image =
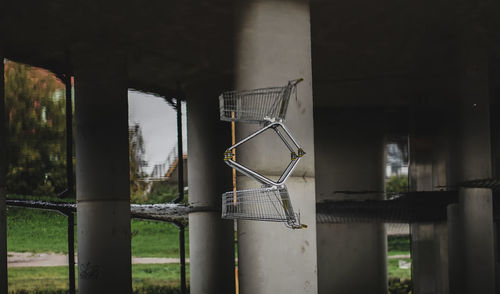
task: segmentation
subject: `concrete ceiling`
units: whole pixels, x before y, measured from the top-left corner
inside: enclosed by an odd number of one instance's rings
[[[47,1],[19,0],[4,2],[1,37],[6,57],[18,61],[47,68],[57,73],[70,71],[74,62],[73,47],[79,44],[107,45],[127,51],[129,87],[166,96],[174,95],[176,89],[206,79],[231,77],[233,65],[234,0],[194,1],[171,0],[129,1],[78,1],[51,0]],[[431,87],[434,79],[441,79],[455,70],[460,28],[467,25],[479,15],[487,30],[491,77],[500,76],[499,38],[495,29],[499,27],[498,4],[488,1],[477,1],[470,5],[463,1],[459,3],[449,0],[432,0],[414,1],[386,0],[380,1],[352,0],[348,1],[311,1],[311,14],[313,69],[313,76],[318,83],[340,84],[344,87],[359,88],[359,82],[371,83],[379,88],[392,87],[416,91],[415,83],[423,83]]]

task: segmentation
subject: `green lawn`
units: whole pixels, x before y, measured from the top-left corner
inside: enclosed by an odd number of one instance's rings
[[[412,260],[410,259],[389,259],[388,262],[388,277],[391,278],[398,278],[402,280],[407,279],[411,279],[411,268],[407,269],[403,269],[399,268],[399,260],[403,260],[407,262]]]
[[[67,217],[57,212],[10,207],[7,210],[8,242],[8,251],[21,252],[46,252],[67,253]],[[140,257],[178,257],[179,230],[173,225],[168,223],[133,219],[131,223],[132,239],[132,255]],[[186,230],[186,252],[189,252],[188,247],[189,241],[188,230]],[[76,239],[76,228],[75,230],[75,241]]]
[[[388,236],[388,250],[390,254],[390,255],[403,254],[410,254],[410,249],[411,245],[410,242],[410,238],[405,236]]]
[[[7,207],[7,243],[8,251],[23,252],[46,252],[67,253],[67,217],[57,212],[11,207]]]
[[[410,255],[410,251],[411,243],[409,237],[400,237],[388,236],[388,256],[401,255]],[[399,260],[403,260],[407,262],[412,260],[403,258],[401,259],[388,259],[388,279],[399,279],[402,281],[407,279],[411,279],[411,267],[408,269],[399,269]]]
[[[54,293],[67,290],[69,286],[68,279],[68,267],[23,267],[21,268],[9,268],[8,275],[9,293],[28,293],[33,292]],[[135,293],[169,293],[167,290],[179,288],[180,279],[180,268],[178,264],[141,264],[132,266],[132,285]],[[189,278],[189,264],[186,269]]]
[[[67,217],[56,212],[12,207],[8,207],[7,211],[8,223],[8,251],[23,252],[46,252],[67,253]],[[131,224],[132,238],[132,255],[140,257],[179,257],[179,231],[174,225],[162,222],[139,220],[132,220]],[[63,293],[68,287],[68,267],[26,267],[24,268],[9,268],[9,293]],[[132,273],[134,293],[178,293],[180,269],[178,264],[145,265],[141,264],[132,266]],[[188,254],[188,233],[186,229],[186,251]],[[187,276],[189,277],[189,265],[187,265]],[[51,292],[42,292],[47,289]]]

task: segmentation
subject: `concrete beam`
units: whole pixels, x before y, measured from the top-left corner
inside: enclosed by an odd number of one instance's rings
[[[131,248],[130,215],[129,159],[128,140],[128,105],[126,75],[123,56],[118,53],[95,48],[82,48],[76,56],[76,80],[75,84],[76,96],[75,106],[76,128],[76,168],[77,190],[78,256],[79,293],[131,293]]]
[[[235,10],[236,27],[235,32],[235,88],[240,90],[285,85],[289,79],[305,78],[297,87],[297,98],[291,97],[286,118],[286,125],[307,153],[286,183],[294,210],[301,213],[301,221],[308,225],[308,229],[292,230],[279,223],[252,221],[238,221],[238,245],[240,293],[317,293],[315,194],[313,109],[311,60],[310,17],[308,1],[296,0],[279,1],[267,0],[257,1],[238,1]],[[277,136],[273,136],[265,134],[254,139],[237,151],[238,161],[268,177],[279,177],[290,159],[290,155]],[[255,130],[259,126],[237,123],[237,138],[243,138]],[[256,182],[241,175],[237,180],[238,190],[260,187]]]
[[[235,289],[234,272],[234,221],[222,220],[220,214],[222,193],[231,189],[231,171],[222,161],[224,150],[230,145],[231,139],[229,123],[219,121],[218,95],[224,90],[207,83],[188,90],[187,114],[188,138],[188,155],[189,201],[192,206],[201,206],[212,211],[195,212],[189,214],[190,248],[190,293],[210,294],[215,293],[234,293]]]

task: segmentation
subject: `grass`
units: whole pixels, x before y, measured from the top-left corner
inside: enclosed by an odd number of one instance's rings
[[[8,251],[23,252],[32,252],[37,253],[44,252],[67,253],[67,217],[57,212],[29,209],[14,207],[7,207],[7,247]]]
[[[57,212],[13,207],[7,207],[8,251],[40,253],[44,252],[67,253],[67,217]],[[172,224],[161,222],[131,219],[132,243],[132,255],[139,257],[179,257],[179,229]],[[64,267],[39,267],[9,268],[9,293],[62,293],[68,289],[68,268]],[[132,266],[132,276],[134,293],[178,293],[180,269],[178,264],[140,264]],[[186,229],[186,255],[188,258],[189,235]],[[189,277],[189,265],[187,265],[187,276]],[[76,249],[76,227],[75,229],[75,251]]]
[[[398,278],[402,280],[407,279],[411,279],[411,268],[409,269],[403,269],[399,268],[399,260],[403,260],[407,262],[411,261],[411,259],[389,259],[388,262],[388,276],[391,278]]]
[[[7,212],[8,240],[8,251],[21,252],[30,252],[39,253],[44,252],[67,253],[67,217],[56,212],[12,207],[8,207]],[[133,219],[131,222],[132,242],[132,255],[139,257],[179,257],[179,230],[173,225],[168,223]],[[186,229],[186,252],[188,252],[189,239],[188,232]],[[75,241],[76,239],[76,228],[75,230]]]
[[[172,257],[179,258],[179,232],[178,228],[171,224],[162,222],[141,220],[132,220],[131,226],[132,234],[132,255],[139,257]],[[186,228],[185,234],[186,257],[189,257],[189,234]]]
[[[401,255],[410,255],[410,251],[411,243],[409,237],[389,236],[388,239],[388,256]],[[411,267],[408,269],[399,269],[399,260],[403,260],[407,262],[412,260],[403,258],[401,259],[388,259],[388,275],[389,279],[398,279],[402,281],[406,279],[411,279]]]
[[[399,253],[404,252],[401,254],[409,254],[411,246],[410,242],[410,238],[406,236],[388,236],[388,251],[391,252],[397,252]]]
[[[31,267],[9,268],[8,275],[9,293],[43,291],[49,292],[54,292],[67,290],[69,286],[68,279],[68,268],[64,266],[56,267]],[[132,266],[132,284],[134,291],[139,292],[143,289],[149,289],[154,288],[158,289],[173,288],[179,287],[180,279],[180,268],[178,264],[139,264]],[[186,266],[186,274],[189,278],[189,265]]]
[[[22,290],[29,292],[37,290],[61,290],[68,289],[68,267],[64,266],[59,267],[31,267],[9,268],[8,271],[8,281],[9,293],[14,292],[19,292]]]

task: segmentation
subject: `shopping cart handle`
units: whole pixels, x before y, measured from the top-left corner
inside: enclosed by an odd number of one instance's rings
[[[293,85],[294,86],[303,81],[305,80],[303,78],[299,78],[299,79],[289,81],[289,83]]]
[[[306,229],[308,226],[305,224],[299,224],[301,225],[293,226],[292,229]]]

